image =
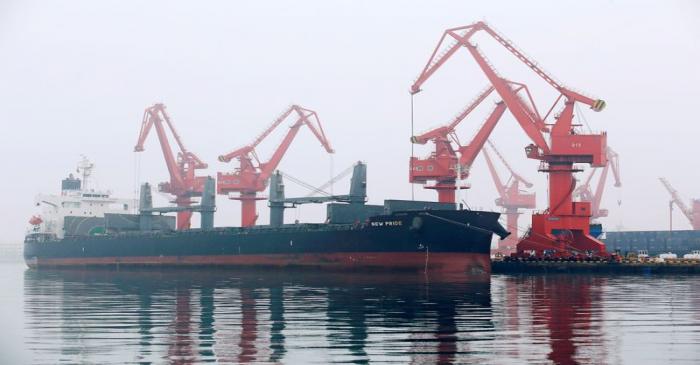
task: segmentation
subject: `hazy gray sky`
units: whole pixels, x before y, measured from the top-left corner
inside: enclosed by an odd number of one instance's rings
[[[120,196],[133,196],[136,176],[134,146],[143,109],[155,102],[164,102],[187,146],[210,164],[209,174],[234,168],[216,160],[216,156],[247,143],[292,102],[317,111],[337,152],[332,161],[336,173],[360,159],[368,162],[370,203],[379,203],[386,198],[410,198],[411,186],[407,183],[410,127],[409,87],[422,68],[444,29],[486,19],[565,84],[606,100],[609,106],[603,113],[583,112],[592,129],[609,132],[609,144],[620,154],[624,188],[609,188],[603,203],[612,213],[604,222],[610,228],[620,225],[627,229],[662,229],[668,227],[668,195],[656,178],[665,175],[687,200],[700,196],[696,155],[700,124],[693,108],[698,98],[700,47],[700,6],[694,1],[554,1],[550,2],[446,1],[319,1],[267,2],[259,1],[193,2],[79,1],[43,2],[6,0],[0,3],[0,151],[6,160],[1,184],[6,208],[0,211],[0,241],[19,242],[35,209],[31,203],[37,193],[58,193],[60,179],[73,170],[82,153],[97,163],[96,183]],[[437,73],[414,99],[417,131],[447,121],[487,84],[485,78],[465,51]],[[318,186],[330,177],[331,160],[309,132],[303,129],[279,168]],[[526,159],[522,148],[530,142],[512,117],[506,113],[492,138],[519,172],[536,183],[539,208],[545,208],[546,176],[537,172],[537,162]],[[478,42],[504,76],[529,83],[543,108],[554,94],[546,85],[485,37]],[[495,209],[496,192],[481,157],[474,166],[467,200],[471,206]],[[168,178],[154,134],[141,155],[141,179],[156,183]],[[216,225],[239,225],[239,203],[219,197]],[[471,137],[484,114],[477,113],[459,129],[463,140]],[[304,207],[299,214],[303,220],[320,221],[323,207]],[[278,133],[259,149],[265,157],[282,136]],[[417,199],[435,199],[435,193],[416,188]],[[265,202],[259,202],[260,222],[268,222]],[[288,196],[306,193],[289,182]],[[689,228],[688,223],[676,212],[676,227]],[[338,184],[336,191],[347,189],[345,184]],[[429,146],[416,151],[427,155]]]

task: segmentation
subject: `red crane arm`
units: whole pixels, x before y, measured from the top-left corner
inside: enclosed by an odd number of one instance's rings
[[[506,105],[502,102],[498,102],[496,106],[469,144],[459,147],[460,157],[460,164],[468,171],[471,166],[486,142],[491,133],[506,110]]]
[[[537,63],[530,59],[514,45],[515,44],[502,36],[486,23],[482,22],[479,22],[474,25],[484,30],[532,70],[539,76],[566,97],[571,100],[574,100],[589,105],[593,110],[600,111],[605,106],[604,101],[601,106],[601,100],[594,99],[569,89],[564,86],[553,77],[537,65]]]
[[[510,173],[513,178],[524,184],[528,188],[532,188],[533,184],[514,171],[514,170],[493,143],[489,139],[487,142],[499,159],[507,169]]]
[[[544,127],[544,121],[535,119],[529,109],[507,81],[499,76],[486,59],[478,50],[476,46],[472,45],[468,40],[463,40],[467,48],[501,97],[506,105],[525,132],[530,138],[544,154],[549,154],[549,146],[541,131]]]
[[[673,201],[679,208],[686,217],[692,224],[694,222],[693,215],[693,211],[684,203],[676,189],[672,187],[670,183],[664,178],[660,177],[659,179],[664,186],[671,195]]]
[[[325,135],[319,120],[315,111],[303,108],[297,105],[292,105],[283,113],[270,124],[261,134],[256,137],[252,143],[237,149],[224,155],[220,155],[218,159],[223,162],[229,162],[233,159],[246,155],[250,153],[254,153],[255,147],[263,140],[272,133],[272,131],[276,128],[294,112],[296,112],[299,116],[299,120],[295,123],[295,127],[298,123],[302,122],[307,125],[329,153],[334,153]],[[312,116],[318,127],[317,129],[310,119]]]
[[[595,100],[568,89],[564,87],[516,48],[512,43],[501,36],[484,22],[479,22],[466,26],[449,29],[444,32],[438,44],[420,75],[409,90],[414,94],[420,91],[422,84],[462,46],[467,48],[489,80],[506,104],[513,115],[529,137],[544,154],[550,153],[550,147],[541,132],[546,131],[547,129],[544,119],[539,116],[535,109],[531,109],[522,98],[518,97],[508,81],[499,76],[489,62],[470,41],[471,37],[480,30],[484,30],[488,34],[495,39],[509,51],[568,99],[569,102],[578,101],[588,105],[595,111],[601,111],[606,104],[601,100]],[[443,52],[439,52],[446,40],[452,38],[455,42],[447,46]],[[557,129],[569,131],[571,126],[563,122]],[[565,108],[564,113],[573,113],[573,102],[571,108]],[[552,106],[556,105],[561,99],[561,95]],[[563,119],[568,121],[568,114]]]
[[[410,94],[415,94],[421,91],[421,87],[434,73],[438,69],[462,46],[458,42],[454,42],[448,46],[448,48],[440,53],[438,53],[442,47],[444,42],[447,40],[448,31],[444,32],[429,59],[418,78],[414,82],[410,89]]]
[[[329,141],[326,136],[321,123],[316,112],[302,107],[297,107],[297,108],[302,120],[312,132],[322,145],[326,151],[331,154],[334,153],[334,149],[331,146]]]
[[[328,153],[335,153],[331,147],[329,142],[325,136],[316,112],[296,105],[292,106],[299,116],[299,118],[291,128],[281,143],[267,162],[260,164],[260,180],[265,180],[271,176],[294,139],[301,126],[306,125],[313,133],[323,146]],[[315,121],[316,126],[311,120]]]
[[[194,165],[194,169],[204,169],[209,166],[193,153],[188,150],[185,146],[181,138],[177,132],[172,122],[170,117],[167,112],[164,105],[160,104],[161,106],[159,109],[173,136],[177,143],[182,155],[186,161],[191,161]]]
[[[619,161],[619,157],[617,153],[613,151],[609,146],[607,150],[608,157],[607,157],[612,170],[615,181],[614,186],[617,187],[621,187],[622,185],[620,176]]]
[[[581,185],[577,187],[573,194],[575,196],[581,201],[590,201],[592,216],[597,217],[600,210],[600,206],[602,199],[609,170],[612,170],[615,178],[614,187],[622,187],[619,170],[619,156],[609,146],[607,149],[607,162],[603,167],[597,183],[595,192],[591,192],[591,185],[592,179],[596,173],[596,169],[592,169],[585,181]]]
[[[469,40],[474,34],[480,30],[484,31],[497,41],[517,58],[553,87],[568,98],[591,106],[594,110],[604,108],[604,103],[600,105],[600,100],[593,99],[565,87],[552,76],[545,71],[516,47],[513,43],[502,36],[491,27],[484,22],[478,22],[470,25],[449,29],[444,32],[438,44],[420,75],[416,80],[411,88],[411,93],[414,94],[420,91],[422,84],[458,50],[460,46],[467,46],[464,42]],[[443,51],[439,52],[448,36],[456,40]]]
[[[270,159],[266,162],[260,164],[260,171],[259,180],[266,180],[274,171],[278,165],[284,155],[288,149],[303,123],[299,122],[292,126],[278,147],[274,152]]]
[[[222,162],[229,162],[233,159],[247,154],[254,151],[254,148],[264,139],[288,117],[295,110],[295,106],[293,104],[283,113],[270,124],[262,133],[257,136],[251,144],[242,147],[235,150],[224,155],[221,155],[217,158]]]
[[[260,134],[259,134],[249,146],[252,148],[254,148],[263,140],[287,118],[290,114],[296,110],[296,105],[292,105],[283,113],[277,118]]]
[[[591,169],[591,171],[588,176],[584,183],[575,190],[577,190],[574,194],[574,195],[578,195],[582,194],[583,190],[587,189],[590,190],[590,185],[594,176],[596,171],[598,170],[594,169]]]
[[[506,80],[497,75],[483,55],[469,41],[470,37],[481,29],[483,22],[464,27],[449,29],[444,32],[438,44],[421,74],[411,88],[411,93],[420,92],[422,84],[462,46],[467,47],[491,83],[528,135],[545,153],[549,152],[549,146],[540,132],[545,126],[543,120],[533,120],[533,115],[514,91]],[[445,52],[438,54],[444,43],[449,37],[456,41],[448,46]],[[459,35],[463,31],[465,35]]]
[[[476,97],[457,115],[453,119],[448,125],[441,126],[417,136],[412,137],[412,143],[425,144],[430,140],[437,138],[447,138],[448,135],[453,132],[458,125],[479,105],[493,92],[494,88],[490,86],[486,88]]]
[[[488,168],[498,192],[499,196],[503,199],[507,199],[507,195],[506,188],[497,172],[494,164],[487,149],[484,149],[483,152],[484,159],[486,160]]]
[[[591,202],[591,211],[595,217],[599,211],[603,193],[608,172],[610,168],[610,162],[608,162],[603,168],[597,184],[595,194],[594,192],[593,198]]]
[[[235,158],[240,157],[246,155],[254,150],[253,146],[248,145],[243,147],[242,147],[235,150],[224,155],[221,155],[218,157],[219,161],[224,162],[228,162]]]
[[[144,143],[153,125],[155,125],[156,131],[168,170],[170,176],[171,184],[180,188],[184,187],[185,183],[181,175],[177,161],[171,149],[163,123],[161,116],[165,108],[163,104],[157,104],[146,109],[143,117],[142,124],[138,140],[134,150],[136,152],[144,151]]]

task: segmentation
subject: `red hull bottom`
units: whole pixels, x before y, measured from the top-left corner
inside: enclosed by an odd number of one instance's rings
[[[28,267],[110,266],[222,266],[248,268],[255,267],[302,268],[310,268],[330,270],[350,270],[363,269],[393,271],[423,271],[453,273],[482,274],[487,274],[491,271],[489,254],[461,253],[427,253],[423,252],[409,253],[366,253],[302,254],[236,255],[180,256],[151,256],[105,257],[58,258],[41,258],[27,261]]]

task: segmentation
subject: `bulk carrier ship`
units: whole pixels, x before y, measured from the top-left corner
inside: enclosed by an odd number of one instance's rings
[[[43,215],[33,217],[24,245],[24,260],[30,268],[92,266],[195,266],[214,265],[245,268],[258,267],[302,268],[336,270],[387,270],[465,273],[490,273],[490,246],[494,234],[504,238],[510,234],[498,223],[500,213],[459,209],[453,204],[420,201],[386,200],[383,205],[366,205],[366,164],[358,163],[354,168],[349,194],[319,198],[297,198],[285,199],[281,173],[273,175],[270,182],[270,224],[247,227],[214,227],[215,185],[213,177],[205,180],[200,205],[188,208],[201,214],[201,228],[176,231],[174,217],[158,214],[178,208],[161,209],[152,207],[151,190],[149,184],[142,184],[138,212],[128,212],[130,201],[114,199],[107,193],[84,189],[80,179],[72,177],[63,180],[61,195],[38,198],[38,204],[45,206]],[[307,202],[328,202],[326,223],[304,223],[284,224],[284,207]]]

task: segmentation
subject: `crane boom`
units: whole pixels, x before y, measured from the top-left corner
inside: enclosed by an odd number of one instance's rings
[[[619,159],[619,155],[613,150],[609,147],[607,147],[607,158],[611,167],[613,173],[614,179],[614,187],[621,187],[622,185],[620,174]]]
[[[496,147],[490,139],[487,142],[494,152],[499,159],[507,169],[513,178],[519,181],[524,184],[528,188],[532,188],[533,184],[514,171],[514,170],[504,157]]]
[[[467,40],[481,29],[487,33],[523,63],[554,88],[567,97],[589,105],[596,111],[602,110],[606,104],[601,100],[593,99],[570,89],[564,86],[540,67],[516,47],[514,43],[502,36],[494,29],[484,22],[478,22],[470,25],[448,29],[443,34],[438,44],[420,75],[411,87],[410,91],[413,94],[420,92],[422,86],[438,68],[442,66],[460,47],[464,45],[463,41]],[[442,47],[443,43],[448,39],[448,35],[456,40],[449,45],[446,50],[441,53],[438,52]]]
[[[488,79],[507,105],[509,109],[523,129],[541,152],[546,155],[550,153],[550,147],[541,132],[547,130],[545,120],[541,118],[518,96],[508,80],[501,78],[486,58],[471,41],[471,37],[479,31],[483,30],[497,41],[548,83],[561,93],[552,106],[553,109],[563,95],[568,101],[565,109],[561,114],[552,132],[561,135],[569,134],[572,125],[568,116],[573,114],[573,102],[579,102],[589,105],[595,112],[604,109],[605,101],[590,98],[563,86],[515,47],[512,43],[499,34],[484,22],[478,22],[471,25],[449,29],[444,32],[438,44],[420,75],[411,87],[411,93],[415,94],[420,91],[422,86],[460,47],[466,47]],[[454,40],[443,53],[438,53],[449,38]],[[601,166],[604,164],[596,162]]]
[[[445,138],[454,131],[457,126],[489,96],[494,91],[493,87],[488,86],[469,103],[461,112],[457,114],[449,124],[436,128],[417,136],[412,137],[412,143],[425,144],[430,140],[437,138]]]
[[[674,203],[678,206],[681,211],[692,224],[693,222],[693,211],[684,203],[677,190],[663,177],[659,177],[659,179],[671,196]]]
[[[619,155],[609,147],[607,147],[607,162],[605,166],[600,169],[601,173],[597,183],[595,191],[591,191],[591,182],[598,169],[592,169],[585,181],[579,186],[575,190],[573,194],[579,201],[586,201],[591,202],[591,218],[596,219],[608,216],[608,210],[601,208],[602,197],[604,192],[608,174],[611,169],[614,177],[614,187],[622,187],[620,176],[619,163]]]
[[[157,104],[146,109],[143,116],[142,125],[137,143],[134,149],[135,153],[144,151],[144,143],[151,129],[155,125],[157,135],[170,177],[172,186],[184,186],[184,180],[180,173],[177,161],[170,146],[165,129],[163,125],[163,119],[160,115],[165,112],[164,104]]]
[[[479,153],[483,148],[490,135],[498,122],[506,110],[506,105],[502,102],[498,102],[496,106],[483,125],[475,135],[470,143],[464,146],[460,146],[459,150],[461,154],[460,159],[460,163],[468,172]]]
[[[506,196],[506,187],[503,183],[496,169],[492,159],[489,152],[485,148],[483,151],[483,155],[488,167],[489,171],[499,195],[502,198]]]

